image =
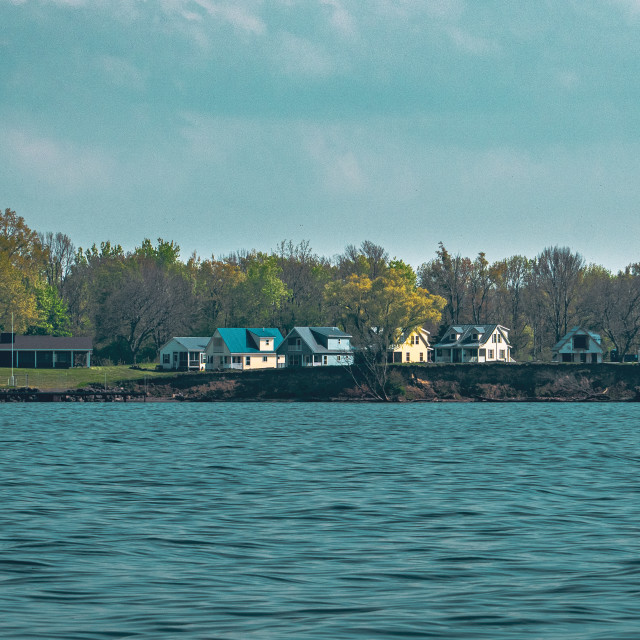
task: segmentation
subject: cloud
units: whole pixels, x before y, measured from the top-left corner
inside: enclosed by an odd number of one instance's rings
[[[142,91],[145,87],[145,78],[141,71],[134,65],[123,58],[112,56],[104,56],[99,59],[98,64],[112,84],[119,87],[133,89],[137,91]]]
[[[266,30],[266,25],[261,19],[240,5],[235,3],[219,3],[208,0],[194,0],[193,3],[201,7],[211,16],[215,18],[219,18],[228,23],[241,30],[258,35],[263,34]]]
[[[13,164],[27,179],[47,186],[60,193],[75,192],[89,188],[104,187],[112,184],[113,164],[101,153],[67,142],[41,137],[30,131],[22,129],[11,129],[4,132],[2,137],[6,140],[8,162]]]
[[[352,149],[346,148],[339,141],[343,134],[336,129],[327,133],[317,129],[312,130],[306,135],[306,147],[310,158],[314,161],[316,168],[322,176],[326,190],[333,195],[351,195],[363,192],[368,181],[356,154]]]
[[[278,49],[274,56],[277,66],[287,74],[311,77],[328,77],[337,71],[337,62],[323,47],[307,39],[285,32],[278,37]]]
[[[333,28],[342,35],[347,37],[351,37],[355,36],[357,31],[355,21],[353,17],[344,7],[339,0],[321,0],[322,5],[330,7],[332,10],[331,12],[330,23]]]
[[[607,4],[617,6],[632,16],[640,16],[640,0],[605,0]]]
[[[459,27],[454,26],[447,29],[448,35],[457,48],[470,54],[481,55],[493,54],[500,51],[500,47],[494,42],[472,34]]]

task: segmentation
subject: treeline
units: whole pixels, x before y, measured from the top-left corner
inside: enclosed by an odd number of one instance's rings
[[[313,253],[309,242],[282,241],[272,252],[240,251],[218,258],[202,258],[194,254],[182,261],[179,246],[172,241],[146,239],[132,251],[125,252],[120,245],[106,241],[88,248],[76,248],[69,237],[61,233],[36,233],[11,209],[0,212],[0,329],[9,330],[13,311],[16,332],[55,335],[89,335],[94,338],[96,358],[116,362],[154,360],[160,347],[174,335],[211,335],[217,327],[246,326],[277,326],[284,334],[294,326],[339,325],[354,334],[354,341],[368,345],[379,339],[383,348],[397,336],[397,331],[423,324],[436,336],[450,323],[498,322],[508,327],[516,360],[549,359],[552,345],[575,323],[601,332],[608,348],[616,349],[620,358],[637,350],[640,337],[640,264],[633,264],[615,274],[599,265],[587,265],[583,257],[567,248],[549,247],[533,258],[514,256],[490,264],[482,251],[474,258],[450,254],[441,242],[434,257],[415,269],[370,241],[348,246],[342,254],[330,258]]]

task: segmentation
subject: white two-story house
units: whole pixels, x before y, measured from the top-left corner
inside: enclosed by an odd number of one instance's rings
[[[454,324],[449,327],[440,341],[434,347],[434,362],[461,363],[515,362],[511,357],[511,346],[508,339],[508,328],[498,324]]]

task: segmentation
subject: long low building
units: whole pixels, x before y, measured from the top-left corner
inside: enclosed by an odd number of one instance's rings
[[[7,332],[0,334],[0,367],[12,367],[12,353],[13,355],[13,366],[17,368],[56,368],[91,367],[92,339],[87,337],[67,337],[18,335]]]

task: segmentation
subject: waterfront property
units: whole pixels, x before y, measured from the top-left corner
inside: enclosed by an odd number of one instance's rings
[[[435,362],[462,363],[515,362],[511,357],[511,346],[508,339],[508,328],[498,324],[454,324],[449,327],[440,341],[435,346]]]
[[[279,355],[275,352],[282,342],[282,335],[277,328],[218,328],[206,345],[206,370],[227,369],[235,369],[242,370],[276,368],[284,366],[284,357]]]
[[[278,354],[286,358],[286,366],[299,367],[353,365],[353,353],[350,341],[352,336],[335,327],[294,327],[286,337],[278,349]]]
[[[420,363],[432,361],[431,353],[433,349],[430,345],[429,338],[430,332],[423,328],[419,328],[409,333],[402,335],[398,344],[389,353],[389,361],[395,363]]]
[[[2,332],[0,336],[0,367],[41,368],[54,368],[91,367],[92,339],[87,337],[31,336],[19,335],[9,332]]]
[[[160,364],[163,369],[168,370],[197,371],[201,371],[205,369],[205,350],[210,337],[174,337],[163,346],[160,351]]]
[[[580,326],[574,326],[552,349],[552,361],[570,363],[574,362],[583,363],[601,363],[603,358],[603,351],[600,334],[588,330]]]

